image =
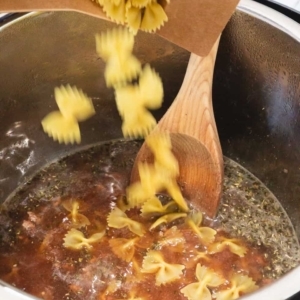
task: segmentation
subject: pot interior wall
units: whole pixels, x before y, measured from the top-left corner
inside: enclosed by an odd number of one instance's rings
[[[113,90],[106,88],[103,78],[104,64],[98,57],[95,50],[94,34],[115,26],[110,23],[76,13],[67,12],[36,14],[0,31],[0,69],[2,73],[0,80],[0,121],[0,196],[2,201],[18,186],[43,166],[57,158],[89,144],[121,137],[121,122],[114,103]],[[224,154],[240,163],[265,183],[281,202],[288,213],[300,239],[300,207],[298,198],[300,193],[300,118],[299,114],[300,82],[299,72],[300,66],[300,44],[279,30],[242,12],[236,12],[223,33],[218,54],[214,80],[213,97],[216,119]],[[43,133],[40,120],[49,112],[57,108],[52,94],[55,86],[68,83],[81,87],[93,100],[98,114],[81,125],[83,141],[81,145],[71,146],[63,146],[54,142]],[[156,119],[160,118],[177,94],[183,79],[189,56],[188,52],[154,35],[139,33],[134,52],[143,63],[149,62],[161,75],[165,89],[165,100],[163,108],[155,113]]]
[[[213,93],[214,109],[221,142],[224,155],[229,157],[238,162],[259,178],[277,197],[287,212],[295,228],[299,240],[300,238],[300,115],[300,43],[278,29],[262,21],[241,12],[236,12],[223,34],[216,63]]]

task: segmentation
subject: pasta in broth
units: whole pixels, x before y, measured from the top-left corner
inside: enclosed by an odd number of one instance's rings
[[[154,277],[155,286],[163,286],[175,283],[179,286],[177,297],[190,300],[203,299],[231,300],[236,299],[241,295],[258,288],[254,280],[245,274],[226,274],[212,265],[213,257],[229,251],[233,255],[242,259],[247,255],[249,249],[237,240],[219,236],[216,230],[202,225],[202,213],[191,211],[182,195],[176,179],[179,174],[179,167],[176,159],[172,152],[170,137],[167,133],[158,133],[148,136],[157,122],[147,109],[157,109],[161,106],[163,98],[163,88],[161,78],[149,65],[142,67],[138,59],[132,54],[134,43],[134,35],[140,29],[151,32],[159,28],[168,19],[161,5],[157,0],[97,0],[107,15],[116,23],[127,24],[129,30],[118,28],[96,35],[96,51],[106,63],[104,76],[108,87],[114,87],[117,108],[123,121],[122,130],[125,137],[146,137],[146,142],[154,155],[154,164],[139,164],[140,181],[129,186],[126,191],[126,204],[119,200],[116,207],[111,210],[106,219],[107,230],[103,229],[90,235],[86,239],[84,232],[91,224],[88,218],[78,212],[79,206],[77,201],[63,203],[64,207],[70,212],[71,228],[65,233],[63,247],[73,251],[93,251],[95,246],[108,243],[114,256],[132,266],[134,282],[138,283]],[[60,142],[80,142],[79,121],[84,121],[95,113],[92,102],[83,92],[74,87],[67,86],[55,89],[55,97],[59,110],[48,115],[42,122],[44,131]],[[107,284],[107,288],[99,295],[99,299],[106,299],[109,294],[112,299],[120,299],[118,292],[121,287],[113,280]],[[136,285],[127,295],[125,299],[153,299]],[[162,202],[158,196],[160,191],[166,191],[170,198],[168,202]],[[118,236],[118,231],[125,233],[125,237]],[[116,235],[107,232],[113,229]],[[192,278],[196,278],[198,282],[192,282]],[[177,284],[183,278],[182,284]],[[78,228],[83,228],[81,232]]]

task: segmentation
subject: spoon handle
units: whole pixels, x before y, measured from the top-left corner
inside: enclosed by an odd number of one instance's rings
[[[219,43],[219,37],[210,52],[206,57],[200,57],[194,54],[191,55],[186,74],[180,90],[176,98],[171,106],[158,125],[158,129],[163,130],[167,129],[169,132],[185,134],[199,140],[207,149],[211,154],[214,160],[218,164],[223,161],[221,149],[213,111],[212,98],[212,90],[213,74],[216,56]]]

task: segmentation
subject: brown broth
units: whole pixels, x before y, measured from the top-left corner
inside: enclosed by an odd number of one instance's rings
[[[263,245],[257,245],[239,237],[239,244],[249,249],[243,258],[231,252],[228,247],[223,252],[207,255],[208,259],[197,257],[197,253],[208,249],[207,245],[203,244],[187,224],[181,219],[162,225],[151,231],[147,230],[146,234],[137,240],[133,259],[127,262],[119,258],[112,250],[109,241],[116,238],[125,238],[129,239],[138,237],[126,228],[116,229],[107,226],[107,216],[117,204],[118,199],[124,197],[134,158],[140,146],[140,142],[115,142],[93,147],[85,151],[76,153],[50,165],[39,173],[2,206],[0,217],[0,278],[6,282],[40,298],[47,299],[128,299],[133,291],[135,297],[146,299],[170,299],[174,300],[187,299],[179,290],[190,283],[195,282],[195,270],[197,263],[201,263],[227,279],[224,284],[210,291],[216,291],[224,289],[230,286],[229,280],[233,273],[242,273],[252,278],[260,288],[273,280],[265,272],[272,264],[269,249]],[[88,218],[92,224],[79,229],[87,237],[106,228],[106,235],[90,249],[73,250],[63,247],[65,234],[73,227],[69,213],[62,204],[69,199],[77,200],[80,204],[79,212]],[[155,274],[142,273],[141,268],[144,257],[149,250],[160,251],[167,263],[182,264],[185,268],[181,277],[173,282],[158,287],[155,283]],[[125,214],[149,228],[156,218],[141,218],[139,209],[132,209]],[[186,242],[163,246],[159,243],[176,232],[180,232]],[[217,229],[216,242],[223,237],[230,237],[230,232],[225,232],[219,223],[206,219],[204,223]],[[162,202],[166,201],[166,197],[161,196]]]

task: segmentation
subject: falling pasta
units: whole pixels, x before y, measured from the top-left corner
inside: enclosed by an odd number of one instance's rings
[[[108,87],[114,87],[116,103],[119,113],[123,121],[122,132],[125,137],[144,137],[149,134],[156,124],[156,120],[147,109],[156,109],[162,106],[163,94],[163,87],[161,79],[157,73],[147,64],[142,71],[141,64],[138,60],[132,53],[134,42],[134,37],[128,30],[121,28],[117,28],[101,34],[96,35],[96,49],[98,54],[106,63],[104,76]],[[131,83],[134,79],[138,79],[138,84]]]
[[[44,131],[51,137],[56,140],[60,143],[68,144],[69,143],[73,144],[74,142],[81,143],[81,136],[78,122],[83,121],[95,114],[94,106],[90,98],[81,91],[74,87],[67,85],[66,87],[62,86],[59,88],[55,88],[55,99],[60,111],[55,111],[48,114],[42,121],[42,126]]]

